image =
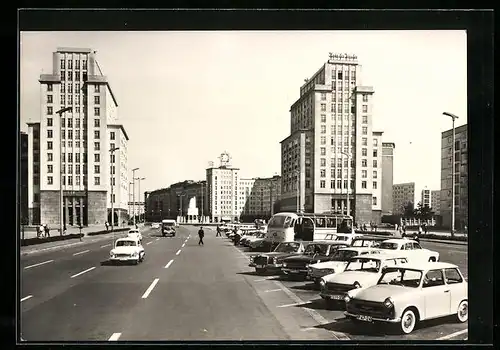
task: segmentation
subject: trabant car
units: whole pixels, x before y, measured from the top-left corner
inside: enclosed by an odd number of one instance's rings
[[[145,252],[143,247],[141,243],[137,238],[128,237],[126,238],[121,238],[116,240],[114,247],[110,252],[109,260],[112,262],[131,262],[137,264],[143,261],[145,256]]]
[[[314,281],[317,286],[319,286],[321,278],[327,275],[343,272],[350,259],[359,255],[370,254],[376,254],[380,251],[376,249],[368,247],[349,247],[347,248],[340,248],[332,255],[330,260],[328,261],[318,263],[309,265],[308,270],[308,276],[310,280]]]
[[[300,254],[305,251],[307,245],[312,242],[298,241],[292,242],[283,242],[279,244],[272,252],[260,254],[252,257],[251,258],[249,266],[255,267],[257,273],[270,272],[277,272],[281,273],[281,269],[282,265],[284,259],[290,256]]]
[[[393,253],[397,251],[399,253],[403,253],[404,256],[407,257],[408,261],[412,263],[427,262],[435,262],[439,261],[439,254],[438,252],[422,248],[420,244],[413,240],[403,238],[401,239],[388,239],[382,242],[377,248],[384,252],[389,252]]]
[[[412,333],[416,324],[420,321],[455,315],[457,320],[462,323],[468,321],[468,284],[457,266],[453,264],[441,262],[429,262],[425,263],[410,263],[404,266],[396,267],[386,267],[376,285],[348,295],[345,299],[346,305],[345,317],[355,322],[379,322],[398,325],[399,330],[404,334]]]
[[[325,276],[321,280],[321,289],[320,296],[328,302],[326,303],[339,301],[344,305],[344,299],[349,291],[356,289],[365,288],[376,285],[385,267],[400,266],[407,263],[407,259],[398,255],[380,254],[367,254],[351,258],[348,263],[343,272]]]

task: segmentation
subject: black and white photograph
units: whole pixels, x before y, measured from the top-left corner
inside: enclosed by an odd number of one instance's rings
[[[463,30],[285,30],[103,31],[20,31],[19,40],[20,213],[19,324],[20,342],[231,341],[467,341],[469,310],[468,262],[469,202],[467,59],[467,32]]]

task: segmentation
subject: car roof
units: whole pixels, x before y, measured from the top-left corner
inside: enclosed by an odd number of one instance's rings
[[[458,266],[454,264],[445,262],[422,262],[417,264],[415,263],[408,263],[402,266],[398,266],[401,268],[417,270],[423,271],[439,269],[453,268],[457,268],[458,270]]]
[[[373,236],[363,235],[355,238],[354,240],[381,240],[383,241],[388,240],[387,237],[388,236],[383,237],[379,236]]]
[[[120,238],[115,241],[115,242],[124,241],[131,241],[138,242],[139,240],[135,238],[131,237],[123,237],[125,238]]]
[[[415,240],[403,238],[391,238],[393,239],[388,239],[384,240],[384,242],[391,243],[410,243],[408,242],[419,243],[415,241]]]
[[[369,247],[354,247],[350,246],[348,247],[338,249],[341,250],[346,250],[361,251],[372,250],[377,248]]]
[[[364,258],[381,260],[400,259],[406,259],[406,257],[400,255],[392,254],[363,254],[365,255],[360,255],[353,257],[353,259],[358,258]]]

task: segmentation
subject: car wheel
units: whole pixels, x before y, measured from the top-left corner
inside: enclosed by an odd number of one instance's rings
[[[410,334],[413,330],[416,324],[417,320],[415,313],[412,309],[406,309],[403,314],[400,323],[400,328],[403,334]]]
[[[436,259],[434,257],[430,257],[428,261],[431,262],[436,262]]]
[[[463,323],[467,321],[468,319],[468,302],[467,300],[463,300],[459,305],[458,307],[457,314],[457,318],[459,322]]]

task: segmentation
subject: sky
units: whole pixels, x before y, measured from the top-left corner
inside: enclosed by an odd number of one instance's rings
[[[128,149],[129,169],[140,168],[136,175],[147,178],[141,184],[141,190],[147,191],[166,187],[178,181],[204,179],[209,160],[218,164],[218,156],[225,150],[231,155],[233,166],[240,168],[241,178],[268,177],[280,173],[280,142],[290,134],[290,106],[298,99],[301,85],[327,61],[329,52],[356,54],[362,67],[361,84],[374,87],[373,130],[383,131],[383,142],[395,142],[394,183],[415,182],[418,197],[422,188],[440,189],[440,162],[441,132],[452,128],[451,119],[441,114],[445,111],[458,115],[456,127],[467,123],[467,63],[465,31],[267,31],[111,32],[22,32],[20,38],[20,129],[27,131],[27,121],[40,121],[39,75],[52,73],[52,53],[59,47],[89,48],[97,52],[97,60],[117,99],[119,119],[130,137]]]

